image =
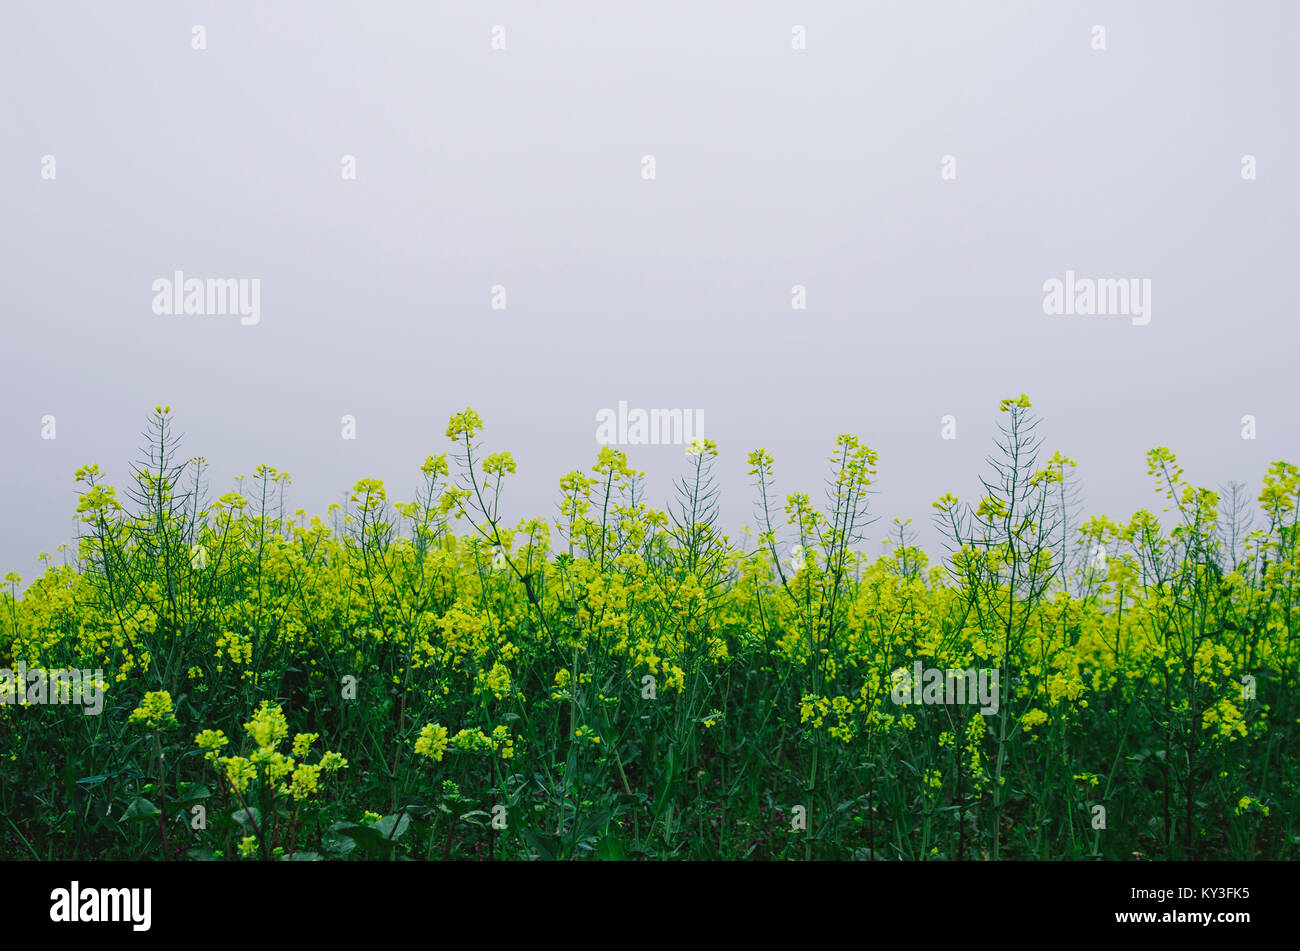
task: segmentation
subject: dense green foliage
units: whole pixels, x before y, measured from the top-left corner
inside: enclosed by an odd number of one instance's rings
[[[429,456],[418,499],[390,504],[383,483],[365,479],[324,519],[286,510],[287,475],[263,466],[235,492],[209,498],[203,459],[177,460],[169,412],[159,407],[129,490],[121,499],[94,465],[80,469],[82,533],[74,556],[22,590],[12,574],[0,599],[0,667],[102,670],[106,691],[99,716],[72,705],[0,705],[0,854],[7,858],[933,858],[1292,858],[1297,841],[1297,657],[1300,471],[1281,461],[1270,467],[1256,505],[1190,485],[1166,448],[1147,457],[1166,515],[1140,511],[1124,522],[1078,516],[1073,462],[1057,453],[1044,462],[1027,398],[1007,400],[984,497],[969,504],[945,495],[933,507],[950,551],[933,565],[900,523],[885,557],[860,554],[877,454],[849,435],[836,441],[825,505],[798,493],[776,502],[772,457],[751,453],[758,525],[738,543],[718,531],[712,442],[691,445],[673,503],[652,510],[623,452],[606,447],[592,469],[563,478],[559,520],[501,524],[501,489],[516,470],[509,453],[479,451],[480,420],[470,409],[450,420],[451,456]],[[900,703],[895,672],[922,667],[997,672],[996,713],[967,702]]]

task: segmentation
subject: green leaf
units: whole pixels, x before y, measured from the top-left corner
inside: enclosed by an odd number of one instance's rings
[[[135,797],[119,821],[123,822],[140,821],[155,819],[160,815],[160,809],[150,801],[142,797]]]
[[[357,846],[356,840],[350,836],[346,835],[337,827],[352,825],[351,823],[338,822],[322,835],[322,844],[326,851],[338,856],[345,856],[354,851]]]
[[[409,826],[411,818],[408,812],[404,811],[399,814],[385,816],[370,825],[384,840],[395,841],[401,837]]]
[[[344,822],[340,822],[331,827],[331,831],[350,838],[355,842],[356,846],[367,852],[383,854],[391,851],[394,843],[384,838],[373,826]]]
[[[571,742],[566,762],[564,774],[564,782],[566,788],[572,788],[576,782],[575,775],[577,763],[579,744],[576,742]]]
[[[604,831],[613,813],[608,810],[603,810],[589,816],[583,820],[575,834],[579,840],[594,836]]]
[[[259,810],[255,808],[243,809],[238,810],[232,814],[231,818],[247,831],[252,832],[261,825],[261,814]]]
[[[657,821],[671,802],[669,796],[678,767],[675,747],[670,747],[666,759],[666,768],[664,784],[656,797],[654,808],[654,817]]]
[[[212,795],[210,788],[202,784],[181,784],[184,790],[172,801],[179,804],[191,803],[210,798]]]
[[[547,861],[554,861],[560,844],[557,840],[542,836],[526,828],[521,830],[522,836],[533,851],[537,853],[540,858]]]
[[[619,840],[613,835],[608,835],[599,840],[596,847],[596,853],[601,860],[608,861],[620,861],[624,859],[625,855],[623,847]]]

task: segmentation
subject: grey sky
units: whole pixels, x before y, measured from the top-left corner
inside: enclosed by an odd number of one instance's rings
[[[97,460],[120,487],[151,406],[169,402],[191,453],[207,456],[218,493],[262,461],[293,473],[292,503],[320,513],[360,476],[384,477],[394,498],[408,497],[425,454],[444,451],[447,415],[470,404],[486,419],[485,441],[516,454],[512,512],[553,516],[559,476],[596,458],[595,413],[616,406],[698,408],[722,451],[723,519],[733,528],[751,517],[746,453],[761,444],[776,455],[780,492],[821,490],[835,434],[853,431],[881,454],[873,550],[892,515],[928,522],[931,500],[944,491],[974,496],[1003,395],[1030,394],[1050,445],[1078,459],[1089,509],[1119,517],[1159,504],[1143,462],[1148,447],[1170,445],[1195,483],[1257,482],[1272,459],[1300,460],[1294,377],[1298,76],[1299,5],[1288,3],[551,3],[57,3],[10,0],[0,17],[0,273],[5,358],[0,366],[0,566],[33,577],[37,555],[72,537],[76,467]],[[150,285],[180,268],[190,277],[260,279],[261,319],[155,316]],[[1044,315],[1042,283],[1075,274],[1152,281],[1151,321]],[[627,447],[659,504],[684,463],[681,447]],[[1242,415],[1257,416],[1258,439],[1241,439]],[[944,414],[957,417],[958,439],[939,438]],[[942,156],[956,156],[957,180],[940,179]],[[807,310],[791,309],[793,284],[807,287]],[[1242,155],[1256,156],[1258,179],[1242,180]],[[342,415],[356,416],[357,439],[340,438]],[[506,286],[508,309],[489,306],[495,284]],[[40,438],[44,415],[57,417],[57,439]],[[356,156],[356,181],[341,176],[341,156]],[[790,48],[794,25],[806,26],[807,49]],[[656,157],[656,180],[641,179],[644,154]],[[491,49],[493,25],[505,26],[506,50]],[[193,25],[206,27],[206,50],[191,48]],[[1093,25],[1105,26],[1107,49],[1093,50]],[[55,156],[57,178],[41,179],[44,155]]]

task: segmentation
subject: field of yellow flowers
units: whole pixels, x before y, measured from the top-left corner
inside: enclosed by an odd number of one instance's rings
[[[861,555],[877,454],[851,435],[835,441],[825,499],[776,493],[776,463],[764,449],[750,454],[757,524],[737,543],[718,530],[713,442],[691,444],[672,501],[660,511],[642,499],[642,478],[616,448],[560,480],[559,519],[502,523],[502,495],[517,467],[509,453],[483,447],[483,422],[471,409],[450,418],[448,454],[427,457],[418,499],[391,501],[383,482],[365,479],[323,519],[287,509],[288,474],[263,466],[236,491],[210,498],[203,458],[180,459],[169,410],[157,407],[128,489],[119,493],[93,464],[78,470],[80,534],[75,555],[26,586],[11,573],[0,596],[0,857],[8,859],[873,859],[882,860],[1288,858],[1296,855],[1300,469],[1275,462],[1253,501],[1192,486],[1167,448],[1147,456],[1160,505],[1121,522],[1077,513],[1074,462],[1044,452],[1028,398],[1006,399],[982,499],[939,498],[931,514],[949,545],[942,561],[931,561],[900,522],[884,557]],[[998,691],[991,705],[912,684],[913,669],[986,674]],[[100,694],[100,710],[55,701],[59,671],[87,671],[81,690]]]

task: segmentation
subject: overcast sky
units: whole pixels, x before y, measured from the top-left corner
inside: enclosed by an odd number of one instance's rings
[[[515,453],[512,513],[554,516],[560,475],[595,461],[597,412],[616,407],[697,409],[720,449],[723,519],[733,529],[752,516],[746,453],[763,445],[776,456],[780,492],[821,491],[836,433],[853,432],[881,454],[871,551],[893,515],[928,523],[931,501],[944,491],[975,497],[1002,397],[1029,393],[1049,444],[1078,460],[1089,510],[1119,517],[1157,506],[1143,453],[1167,444],[1195,483],[1258,482],[1272,459],[1300,461],[1295,354],[1300,3],[1117,3],[462,2],[99,3],[7,0],[0,15],[0,340],[0,568],[33,577],[38,556],[73,537],[77,466],[96,460],[121,487],[150,408],[170,403],[189,454],[208,457],[216,493],[263,462],[293,473],[292,504],[318,513],[362,476],[385,478],[393,498],[410,497],[426,454],[445,451],[448,414],[471,404],[485,419],[487,445]],[[260,281],[259,318],[155,314],[153,283],[180,271],[190,278]],[[1149,320],[1044,313],[1045,281],[1084,278],[1150,281]],[[660,505],[685,462],[681,446],[627,446]],[[943,416],[955,416],[957,439],[941,439]],[[1242,439],[1244,415],[1256,417],[1257,439]]]

